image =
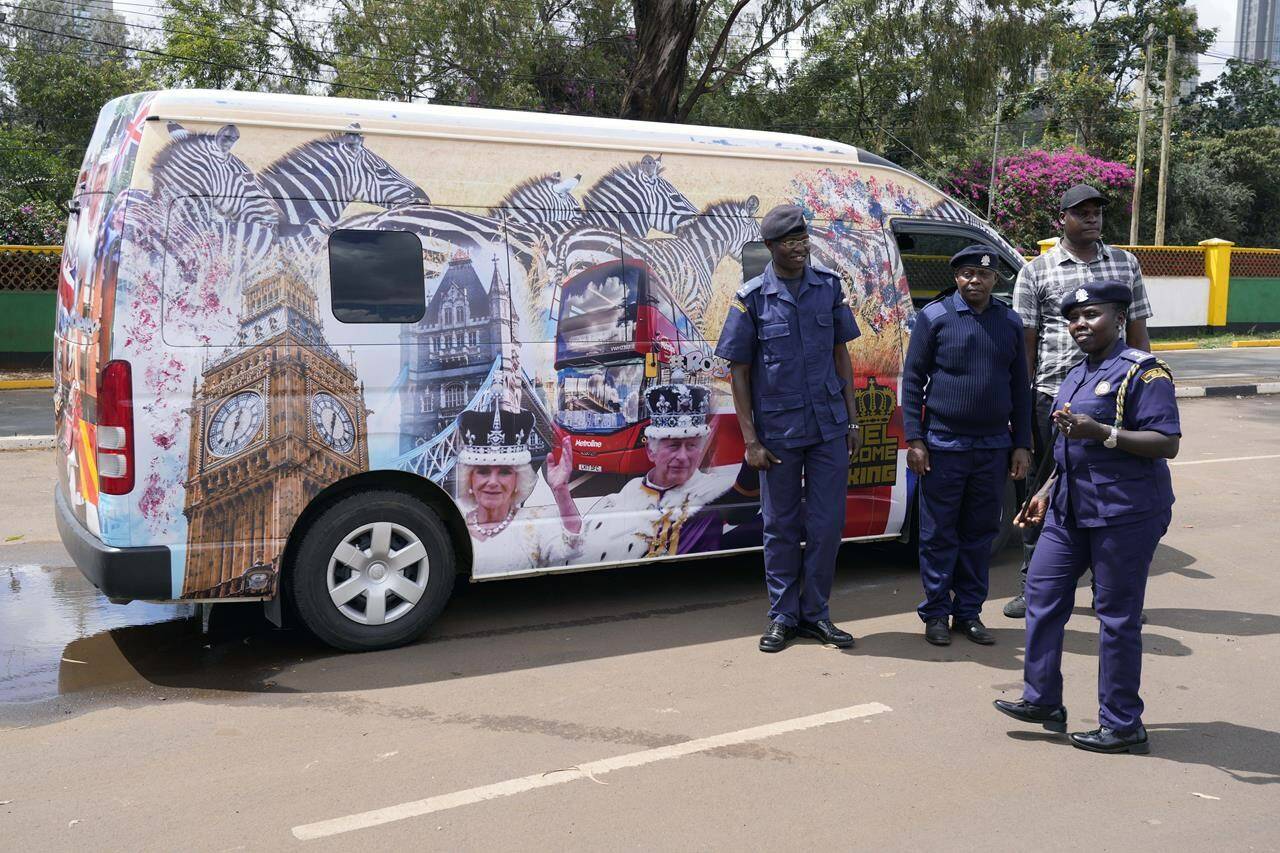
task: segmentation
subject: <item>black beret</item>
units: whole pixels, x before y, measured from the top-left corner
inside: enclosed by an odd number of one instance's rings
[[[780,205],[773,208],[765,214],[761,224],[761,231],[762,239],[768,241],[778,240],[792,234],[807,233],[807,227],[802,208],[796,205]]]
[[[950,258],[950,267],[955,268],[963,266],[996,269],[999,259],[999,255],[993,247],[985,244],[974,244],[958,252]]]
[[[1087,184],[1080,184],[1070,188],[1063,194],[1060,204],[1060,210],[1064,211],[1087,201],[1097,201],[1104,206],[1108,203],[1108,199],[1097,189]]]
[[[1092,304],[1117,303],[1128,307],[1132,300],[1132,289],[1125,281],[1093,281],[1066,293],[1061,299],[1060,312],[1065,318],[1073,307]]]

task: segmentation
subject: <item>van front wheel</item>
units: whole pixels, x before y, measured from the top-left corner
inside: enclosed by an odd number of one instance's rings
[[[288,577],[293,600],[304,624],[323,642],[346,651],[365,651],[401,646],[418,638],[442,611],[452,591],[456,572],[455,556],[447,530],[435,511],[411,496],[391,491],[368,491],[345,497],[322,512],[307,529]]]

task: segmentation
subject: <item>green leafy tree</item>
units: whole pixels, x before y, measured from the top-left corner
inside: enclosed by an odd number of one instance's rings
[[[309,38],[311,31],[302,29],[288,8],[272,0],[168,0],[159,35],[148,52],[143,54],[143,68],[165,86],[264,91],[308,92],[318,63]]]
[[[1180,123],[1185,130],[1199,136],[1220,136],[1229,131],[1257,127],[1280,126],[1280,78],[1274,71],[1261,64],[1233,59],[1228,61],[1222,73],[1214,80],[1200,86],[1191,102],[1184,109],[1185,116]]]
[[[0,199],[0,229],[16,238],[49,240],[51,224],[66,219],[61,206],[71,197],[85,148],[103,103],[122,94],[150,87],[150,81],[133,60],[123,22],[110,16],[98,17],[49,0],[30,0],[18,6],[0,33]]]

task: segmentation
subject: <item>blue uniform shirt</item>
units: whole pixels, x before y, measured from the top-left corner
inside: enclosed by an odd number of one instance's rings
[[[1108,449],[1100,441],[1069,439],[1059,433],[1055,439],[1054,456],[1059,475],[1053,490],[1050,511],[1056,524],[1083,527],[1099,527],[1130,523],[1168,511],[1174,500],[1167,460],[1141,457],[1116,448]],[[1073,414],[1086,414],[1108,427],[1114,423],[1119,389],[1127,384],[1122,430],[1150,430],[1170,435],[1180,435],[1180,423],[1171,373],[1153,355],[1127,347],[1121,340],[1099,366],[1091,368],[1087,359],[1070,370],[1062,384],[1053,407],[1057,410],[1070,400]]]
[[[751,365],[753,421],[762,443],[790,449],[836,438],[847,433],[848,414],[843,395],[844,382],[834,369],[833,348],[860,335],[836,273],[807,264],[795,298],[779,280],[770,262],[761,275],[747,282],[734,296],[714,354],[734,363]]]
[[[992,299],[982,313],[974,312],[958,291],[927,304],[919,313],[904,362],[902,392],[905,435],[908,441],[924,440],[931,449],[948,450],[1031,448],[1031,394],[1027,370],[1023,329],[1020,317],[999,299]]]

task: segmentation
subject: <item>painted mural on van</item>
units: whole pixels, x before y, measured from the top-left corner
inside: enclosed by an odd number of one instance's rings
[[[70,225],[59,336],[70,360],[89,351],[67,343],[96,333],[100,352],[59,380],[63,482],[84,521],[109,545],[163,544],[171,548],[174,598],[225,599],[274,596],[285,542],[297,517],[328,485],[360,472],[393,468],[428,478],[454,497],[471,535],[473,578],[758,547],[761,541],[757,473],[745,466],[724,365],[710,355],[733,293],[759,267],[759,217],[776,203],[800,203],[811,217],[813,260],[841,274],[862,334],[851,346],[866,446],[851,467],[847,537],[895,533],[906,501],[897,382],[913,308],[905,278],[882,228],[890,215],[972,218],[928,187],[873,168],[766,159],[717,171],[692,156],[553,147],[461,146],[367,132],[357,123],[330,133],[154,119],[140,146],[136,134],[149,117],[146,97],[115,102],[100,148],[130,151],[133,179]],[[344,322],[334,310],[332,241],[368,231],[407,232],[419,241],[422,310],[411,323]],[[94,492],[87,383],[104,355],[131,361],[139,423],[134,490],[118,497]],[[117,318],[113,336],[76,328],[74,306],[90,298],[110,300]],[[116,222],[110,246],[80,251],[76,235],[96,233],[91,216]]]

